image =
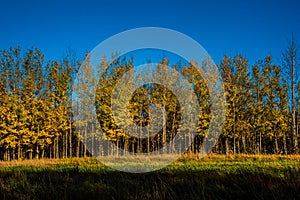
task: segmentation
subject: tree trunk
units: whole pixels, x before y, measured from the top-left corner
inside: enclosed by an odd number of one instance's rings
[[[65,156],[63,157],[67,158],[68,156],[68,133],[69,132],[65,131],[65,151],[64,152]]]
[[[69,140],[69,157],[72,158],[72,128],[70,124]]]
[[[233,141],[234,139],[233,144],[233,154],[236,154],[236,138],[234,136]]]
[[[38,159],[39,159],[39,148],[37,143],[36,146],[36,154],[35,158]]]
[[[163,130],[162,139],[163,153],[165,153],[164,146],[165,148],[166,140],[166,134],[167,136],[166,129],[166,119],[165,112],[163,111],[165,111],[164,107],[162,107],[163,119]]]
[[[237,143],[237,152],[240,153],[240,142],[238,138]]]
[[[116,155],[118,158],[119,154],[118,148],[119,146],[119,139],[117,134],[116,148]]]
[[[62,158],[65,158],[65,153],[66,149],[65,148],[66,138],[64,133],[62,133]]]
[[[56,142],[56,149],[55,147],[56,152],[55,155],[56,153],[56,158],[59,158],[59,138],[57,135]]]
[[[297,153],[298,151],[298,141],[296,129],[296,117],[295,100],[295,58],[292,54],[291,56],[292,62],[292,128],[294,144],[294,153]]]
[[[279,153],[278,148],[278,141],[276,133],[275,135],[275,139],[274,137],[275,141],[275,154],[278,154]]]
[[[87,152],[86,149],[86,142],[85,142],[82,144],[83,148],[83,157],[86,157]],[[87,139],[87,130],[88,126],[86,122],[84,133],[84,141],[88,140]]]
[[[229,153],[228,140],[227,136],[225,139],[225,152],[227,156]]]
[[[29,154],[29,159],[32,159],[33,157],[33,151],[34,150],[30,149]]]
[[[245,136],[246,135],[242,134],[242,142],[243,150],[242,148],[243,153],[247,153],[246,150],[246,141]]]
[[[79,137],[75,140],[77,140],[76,155],[76,157],[79,157],[80,151],[80,138]]]
[[[259,137],[259,153],[263,152],[262,151],[262,135],[260,130]]]
[[[149,127],[147,130],[148,135],[147,140],[147,153],[150,153],[150,136]]]
[[[286,135],[284,132],[283,139],[283,144],[284,150],[284,154],[287,155],[287,144],[286,139]]]
[[[22,159],[21,158],[21,150],[20,143],[19,141],[18,148],[18,160]]]

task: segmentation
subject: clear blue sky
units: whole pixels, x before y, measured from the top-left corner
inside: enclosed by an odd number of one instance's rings
[[[131,0],[75,1],[56,1],[35,1],[31,0],[23,1],[1,1],[0,8],[0,49],[19,46],[23,48],[34,46],[42,49],[47,59],[61,58],[65,50],[69,47],[74,48],[79,56],[93,49],[98,43],[115,34],[128,29],[150,26],[170,28],[181,32],[193,38],[200,43],[218,64],[224,54],[234,55],[240,53],[248,57],[251,63],[268,55],[273,55],[276,62],[280,60],[281,52],[286,46],[293,32],[296,39],[300,41],[300,1],[278,0],[269,1],[257,0],[247,1],[241,0],[237,1],[229,0],[210,1],[192,0],[166,0],[162,1],[158,0]]]

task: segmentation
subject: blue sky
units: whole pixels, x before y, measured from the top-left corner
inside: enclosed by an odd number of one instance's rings
[[[69,46],[76,51],[79,57],[85,52],[89,52],[102,41],[113,35],[126,30],[139,27],[164,27],[179,31],[193,38],[207,50],[217,64],[224,54],[233,55],[239,53],[245,55],[253,64],[257,59],[261,59],[270,54],[279,63],[281,52],[286,46],[293,32],[295,38],[300,41],[300,1],[276,0],[270,1],[256,0],[248,1],[220,0],[216,1],[176,0],[170,1],[151,0],[139,1],[131,0],[115,1],[111,0],[95,1],[31,1],[1,1],[0,8],[0,49],[19,46],[26,49],[32,46],[42,49],[47,59],[60,59]]]

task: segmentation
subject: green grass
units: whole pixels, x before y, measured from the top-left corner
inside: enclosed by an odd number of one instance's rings
[[[116,171],[99,163],[96,159],[90,158],[58,159],[28,160],[21,161],[0,162],[0,199],[116,199],[300,199],[300,156],[255,156],[239,155],[230,157],[213,155],[203,159],[199,159],[190,157],[183,157],[169,166],[158,171],[139,174],[133,174]]]

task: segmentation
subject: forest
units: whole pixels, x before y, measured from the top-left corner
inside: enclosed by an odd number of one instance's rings
[[[145,84],[135,91],[128,105],[132,120],[141,127],[150,123],[148,111],[149,105],[160,104],[164,106],[167,118],[163,118],[163,126],[159,133],[153,136],[145,138],[137,138],[129,135],[116,125],[111,108],[111,98],[118,79],[134,67],[134,58],[116,58],[113,63],[107,63],[104,57],[98,67],[107,69],[99,80],[79,80],[76,76],[80,66],[85,65],[86,78],[91,70],[88,53],[83,60],[77,60],[68,55],[63,59],[46,61],[42,51],[36,48],[24,50],[19,47],[0,50],[0,160],[11,160],[41,158],[57,158],[90,157],[96,153],[87,150],[82,140],[87,140],[99,150],[99,156],[108,155],[118,155],[112,148],[98,145],[96,141],[105,139],[111,141],[117,146],[127,151],[134,152],[152,152],[171,142],[180,127],[180,106],[176,97],[170,90],[158,84]],[[276,63],[271,56],[267,56],[250,66],[247,57],[241,55],[229,56],[225,55],[217,66],[221,74],[225,89],[226,103],[226,115],[224,127],[213,152],[219,154],[297,154],[299,150],[299,123],[298,119],[300,111],[300,83],[296,76],[300,70],[297,61],[297,51],[293,40],[290,45],[283,53],[282,62]],[[170,66],[175,69],[192,84],[194,92],[197,96],[201,106],[201,111],[198,117],[197,134],[194,139],[188,133],[181,139],[187,142],[194,140],[187,152],[192,153],[198,153],[207,132],[211,118],[209,92],[206,84],[192,62],[187,64]],[[72,96],[73,87],[75,80],[85,82],[77,85],[84,93],[86,84],[97,84],[97,91],[95,95],[95,105],[97,118],[106,137],[93,132],[95,125],[82,120],[80,128],[75,125],[72,113],[72,104],[75,100]],[[168,58],[163,58],[160,64],[169,66]]]

